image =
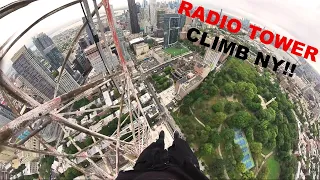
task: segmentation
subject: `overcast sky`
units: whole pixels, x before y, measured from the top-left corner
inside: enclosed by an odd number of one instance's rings
[[[320,0],[233,0],[188,0],[195,4],[201,5],[208,9],[212,9],[218,11],[222,8],[224,12],[235,16],[239,18],[246,18],[254,22],[264,26],[268,29],[273,30],[282,35],[288,36],[306,44],[317,47],[320,51]],[[72,0],[40,0],[11,14],[0,20],[0,25],[1,29],[0,34],[0,45],[9,37],[15,33],[19,33],[28,26],[35,20],[44,14]],[[30,38],[37,33],[50,31],[60,25],[82,18],[82,12],[79,4],[58,13],[40,23],[24,36],[8,54],[5,58],[1,66],[2,69],[6,71],[9,66],[10,59],[14,52],[28,41],[30,41]],[[127,6],[127,0],[110,0],[115,9],[125,7]],[[310,62],[320,73],[320,56],[316,56],[317,62]],[[1,7],[13,1],[14,0],[0,0],[0,7]]]

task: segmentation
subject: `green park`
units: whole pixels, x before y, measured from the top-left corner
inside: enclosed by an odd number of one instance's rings
[[[270,82],[272,75],[266,71],[260,74],[255,67],[247,62],[234,58],[229,58],[220,72],[211,72],[198,88],[186,96],[182,101],[179,109],[172,114],[175,120],[182,130],[193,149],[198,157],[206,167],[206,173],[210,175],[210,179],[293,179],[297,159],[290,153],[297,148],[297,127],[293,111],[295,107],[288,99],[287,95],[282,92],[276,79]],[[264,100],[268,101],[275,97],[277,99],[265,108],[263,108],[259,94]]]

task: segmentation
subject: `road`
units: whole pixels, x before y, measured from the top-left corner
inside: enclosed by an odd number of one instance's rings
[[[154,71],[155,70],[159,70],[159,69],[169,65],[170,64],[176,60],[184,56],[191,54],[191,52],[187,52],[189,53],[185,53],[181,55],[175,57],[170,60],[160,64],[152,68],[151,68],[148,70],[144,72],[141,73],[147,75],[148,75]]]
[[[149,91],[152,95],[154,98],[159,109],[160,113],[168,123],[170,126],[172,130],[172,132],[177,131],[178,131],[180,135],[184,137],[181,130],[172,117],[170,113],[166,107],[162,104],[158,98],[158,96],[156,92],[155,92],[153,87],[151,83],[147,78],[146,81],[145,81]]]

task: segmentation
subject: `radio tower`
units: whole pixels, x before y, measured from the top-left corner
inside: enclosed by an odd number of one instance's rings
[[[98,19],[98,24],[101,25],[101,21],[98,13],[98,9],[103,6],[106,12],[109,25],[120,61],[122,69],[122,72],[113,72],[109,71],[109,75],[105,74],[101,79],[84,85],[79,88],[65,94],[58,96],[53,99],[42,104],[39,103],[24,92],[14,86],[0,69],[0,92],[2,92],[5,101],[15,114],[16,118],[12,121],[0,129],[0,145],[6,147],[10,147],[20,151],[25,151],[54,156],[63,164],[67,164],[84,174],[86,178],[97,179],[115,179],[120,169],[132,167],[142,150],[150,144],[149,136],[151,130],[133,85],[119,41],[112,15],[109,0],[104,0],[99,4],[94,0],[95,11],[87,15],[89,21],[84,24],[74,39],[63,64],[62,70],[58,73],[60,77],[64,68],[72,51],[87,23],[93,24],[91,16],[97,15]],[[94,131],[83,125],[82,126],[70,120],[70,116],[80,117],[85,113],[90,113],[96,111],[101,111],[106,112],[117,109],[121,110],[117,118],[117,127],[112,135],[107,136]],[[116,85],[121,95],[121,100],[117,105],[109,106],[105,105],[99,108],[84,110],[76,109],[72,109],[73,104],[77,101],[85,97],[89,97],[94,91],[108,83],[113,81]],[[87,0],[82,1],[75,1],[58,8],[41,17],[31,25],[15,39],[11,43],[6,50],[4,47],[11,38],[4,45],[0,47],[0,62],[10,48],[30,29],[40,21],[61,10],[73,5],[83,2],[86,9],[89,9]],[[54,144],[48,144],[38,133],[52,123],[57,123],[60,127],[62,131],[58,139]],[[0,14],[7,15],[33,2],[34,1],[17,1],[0,9]],[[83,132],[94,143],[87,147],[82,148],[75,142],[74,137]],[[57,151],[58,147],[61,146],[66,138],[78,151],[74,154],[68,154],[63,151]],[[33,136],[41,143],[45,150],[37,150],[28,148],[23,144]],[[13,143],[13,137],[16,137],[20,131],[26,129],[32,132],[24,139],[17,143]],[[13,98],[32,110],[25,113],[20,111],[11,103]],[[84,168],[78,165],[79,160],[87,160],[90,164],[89,168]],[[98,149],[98,155],[90,153],[89,149],[95,147]],[[92,25],[93,35],[97,33]],[[102,160],[95,162],[96,158],[102,158]],[[93,120],[96,117],[92,117],[89,121]],[[122,112],[128,112],[126,116]],[[102,37],[104,37],[103,30]]]

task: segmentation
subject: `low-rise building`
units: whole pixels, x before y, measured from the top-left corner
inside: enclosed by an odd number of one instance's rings
[[[152,104],[144,108],[143,109],[146,115],[149,119],[151,119],[157,116],[158,114],[159,116],[159,111],[156,105],[154,104]]]
[[[175,87],[175,91],[177,95],[177,99],[180,100],[182,99],[193,90],[198,87],[203,80],[203,78],[201,76],[197,75],[190,79],[189,79],[186,77],[184,77],[177,81]]]
[[[149,93],[146,93],[139,98],[140,102],[144,105],[145,104],[151,100],[151,97]]]
[[[135,53],[137,56],[141,56],[140,55],[148,53],[149,49],[149,45],[146,43],[141,43],[133,45]]]
[[[31,175],[39,173],[38,168],[39,170],[38,162],[34,161],[29,161],[31,162],[26,162],[25,165],[27,167],[23,170],[23,174],[29,176],[27,175]]]

